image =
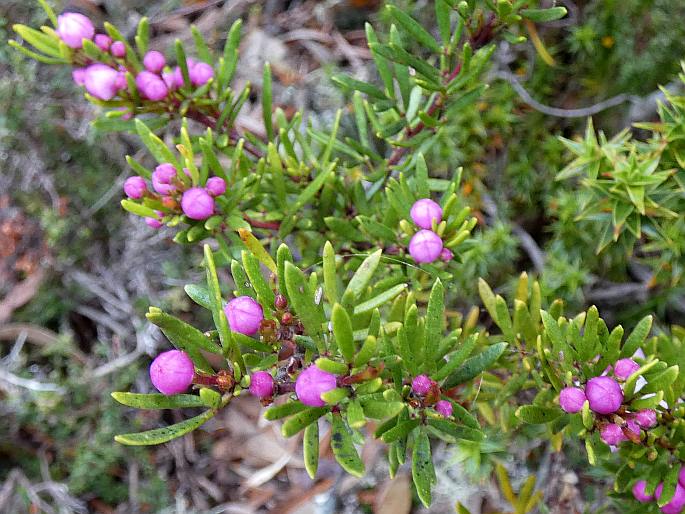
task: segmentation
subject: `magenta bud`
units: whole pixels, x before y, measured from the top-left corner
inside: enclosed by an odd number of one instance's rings
[[[154,229],[157,229],[162,227],[163,223],[159,220],[154,218],[146,217],[145,219],[145,223],[150,227]]]
[[[205,189],[199,187],[195,187],[187,190],[183,193],[181,201],[181,207],[184,214],[190,218],[196,220],[204,220],[213,215],[215,206],[214,200]]]
[[[576,413],[581,411],[587,398],[583,390],[576,387],[567,387],[562,389],[559,396],[559,402],[562,409],[568,413]]]
[[[252,372],[249,390],[251,394],[260,398],[263,398],[272,396],[274,391],[274,380],[270,373],[263,371],[257,371],[253,373]]]
[[[171,163],[162,163],[156,167],[152,174],[152,185],[156,192],[163,195],[169,194],[175,191],[175,187],[172,183],[173,179],[177,176],[177,170]]]
[[[302,371],[296,379],[295,390],[298,399],[305,405],[313,407],[320,407],[325,405],[324,401],[321,397],[322,394],[336,388],[337,384],[335,375],[322,370],[315,365],[311,365]]]
[[[123,41],[114,41],[110,47],[110,51],[111,55],[117,58],[123,58],[126,54],[126,47]]]
[[[182,72],[179,66],[176,66],[173,71],[173,79],[177,89],[184,85],[184,81]],[[186,64],[187,62],[187,67],[190,77],[190,71],[197,63],[192,59],[187,59]]]
[[[649,409],[645,409],[636,413],[634,417],[635,422],[641,427],[645,429],[652,428],[657,425],[657,414],[655,410]]]
[[[610,414],[617,411],[621,406],[624,397],[623,392],[619,384],[612,378],[605,376],[599,376],[589,380],[584,391],[589,402],[590,408],[595,412],[601,414]]]
[[[412,379],[412,391],[416,394],[422,396],[427,394],[430,390],[434,382],[426,375],[418,375]]]
[[[454,253],[450,250],[446,248],[444,248],[441,252],[439,257],[441,261],[447,262],[451,261],[454,257]]]
[[[72,78],[75,83],[80,86],[84,86],[85,82],[85,68],[76,68],[72,70]]]
[[[627,439],[619,425],[612,423],[605,426],[601,431],[601,439],[608,445],[612,446],[616,446]]]
[[[614,366],[614,373],[615,377],[621,380],[627,380],[631,375],[637,371],[641,367],[636,362],[629,358],[625,358],[617,361]]]
[[[210,195],[215,197],[223,194],[226,190],[226,184],[225,180],[219,177],[210,177],[205,184],[205,188]]]
[[[632,491],[634,498],[638,501],[642,503],[649,503],[654,499],[654,495],[650,495],[646,494],[645,490],[647,484],[645,480],[641,480],[633,485]]]
[[[676,486],[676,490],[671,500],[660,509],[665,514],[680,514],[685,505],[685,489],[679,482]],[[661,494],[663,491],[663,484],[659,484],[655,491],[655,496],[657,500],[660,499]]]
[[[155,388],[165,395],[171,395],[185,392],[193,382],[194,374],[194,365],[188,354],[179,350],[171,350],[159,354],[153,361],[150,367],[150,378]]]
[[[414,223],[419,227],[425,229],[431,229],[433,220],[437,223],[441,222],[443,213],[442,208],[434,201],[428,198],[416,201],[411,208],[410,215]]]
[[[88,93],[92,96],[101,100],[110,100],[115,97],[119,90],[119,85],[118,80],[119,72],[115,69],[109,66],[99,63],[94,63],[85,68],[83,76],[84,85]]]
[[[166,62],[164,55],[160,51],[153,50],[146,53],[143,59],[143,64],[147,71],[157,74],[159,74],[165,66]]]
[[[57,26],[56,33],[67,46],[75,49],[82,48],[83,44],[83,39],[92,39],[95,33],[93,23],[85,16],[79,13],[67,12],[57,17]]]
[[[112,39],[108,35],[102,34],[96,34],[94,38],[94,42],[99,49],[105,52],[108,51],[112,43]]]
[[[134,199],[138,199],[142,198],[144,194],[147,190],[147,185],[145,181],[142,177],[138,176],[128,177],[124,183],[124,191],[126,195],[130,198]]]
[[[178,89],[179,85],[176,80],[174,71],[166,71],[162,73],[162,78],[165,83],[170,91],[174,91],[174,90]]]
[[[231,300],[225,305],[224,309],[231,331],[238,332],[247,335],[253,335],[257,333],[264,318],[262,306],[249,296],[240,296]]]
[[[438,413],[444,417],[451,417],[453,411],[453,407],[450,401],[444,400],[440,400],[435,404],[434,408]]]
[[[633,433],[638,436],[640,436],[641,431],[640,430],[640,426],[633,420],[627,420],[626,422],[626,426],[628,430],[629,430]]]
[[[168,94],[169,90],[163,79],[159,76],[149,71],[141,71],[136,77],[136,86],[143,97],[153,101],[158,101],[164,99]]]
[[[429,263],[434,262],[440,256],[443,249],[443,244],[441,238],[435,233],[429,230],[419,230],[411,239],[409,245],[409,253],[416,263]]]
[[[214,75],[214,70],[208,63],[200,62],[189,68],[189,75],[191,82],[194,86],[199,86],[203,85],[209,81]]]

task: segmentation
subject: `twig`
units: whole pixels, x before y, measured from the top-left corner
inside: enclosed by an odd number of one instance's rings
[[[37,392],[54,392],[58,394],[66,394],[66,389],[55,384],[49,383],[45,383],[30,379],[23,378],[13,374],[4,368],[0,366],[0,380],[15,386]]]

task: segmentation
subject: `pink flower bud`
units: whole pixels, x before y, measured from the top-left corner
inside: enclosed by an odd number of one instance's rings
[[[409,253],[416,263],[430,263],[435,261],[440,255],[443,248],[443,244],[441,238],[436,234],[429,230],[419,230],[411,239],[409,245]]]
[[[112,39],[108,35],[102,34],[95,34],[94,41],[98,48],[106,53],[108,51],[112,43]]]
[[[263,371],[259,371],[252,373],[249,390],[252,395],[262,398],[273,396],[274,388],[274,380],[270,373]]]
[[[414,223],[421,228],[431,230],[433,219],[437,223],[441,223],[443,212],[439,204],[432,200],[427,198],[416,201],[411,208],[410,215]]]
[[[85,16],[78,13],[68,12],[58,16],[56,33],[67,46],[75,49],[82,48],[83,44],[83,39],[92,39],[95,33],[94,27],[91,21]]]
[[[418,375],[412,379],[412,391],[416,394],[422,396],[427,394],[430,390],[434,382],[426,375]]]
[[[649,503],[654,499],[654,495],[650,495],[646,494],[645,490],[647,484],[645,480],[640,480],[633,486],[632,491],[634,498],[641,503]]]
[[[176,66],[173,71],[173,75],[174,83],[176,84],[176,88],[180,88],[184,85],[184,81],[182,72],[179,66]],[[188,71],[190,77],[190,70],[195,66],[196,62],[192,59],[187,59],[186,63]]]
[[[678,483],[676,486],[676,490],[671,500],[660,509],[665,514],[680,514],[685,505],[685,488]],[[655,496],[657,500],[660,499],[663,488],[663,484],[659,484],[655,491]]]
[[[176,189],[172,182],[177,175],[176,167],[169,163],[162,163],[156,167],[152,174],[152,183],[153,187],[157,193],[164,195],[170,194]]]
[[[170,91],[177,90],[180,85],[176,80],[176,75],[174,71],[168,71],[162,73],[162,78],[165,83]]]
[[[614,373],[615,377],[621,380],[627,380],[631,375],[637,371],[641,367],[636,362],[629,358],[625,358],[617,361],[614,366]]]
[[[148,217],[146,218],[145,219],[145,223],[150,227],[154,229],[156,229],[161,228],[163,224],[160,220],[154,218],[150,218]]]
[[[627,439],[619,425],[611,423],[605,426],[601,431],[601,439],[608,445],[612,446],[616,446]]]
[[[583,390],[575,387],[567,387],[562,389],[559,396],[559,402],[562,409],[568,413],[576,413],[581,411],[587,398]]]
[[[439,257],[441,261],[447,262],[451,261],[454,257],[454,253],[450,250],[446,248],[444,248],[441,252]]]
[[[229,301],[225,306],[224,309],[231,331],[238,332],[247,335],[253,335],[257,333],[264,318],[262,306],[249,296],[241,296]]]
[[[205,188],[210,195],[215,197],[223,194],[226,190],[226,184],[225,180],[219,177],[210,177],[205,184]]]
[[[111,55],[117,58],[123,58],[126,54],[126,47],[123,41],[114,41],[110,47],[110,51]]]
[[[126,195],[130,198],[134,199],[138,199],[142,198],[144,194],[147,190],[147,185],[145,181],[142,177],[138,176],[128,177],[124,183],[124,191]]]
[[[166,395],[171,395],[185,392],[192,383],[194,376],[194,365],[188,354],[179,350],[171,350],[159,354],[153,361],[150,367],[150,377],[153,384],[157,390]]]
[[[434,408],[438,413],[444,417],[451,417],[453,411],[453,407],[451,402],[444,400],[440,400],[435,404]]]
[[[213,198],[203,188],[197,187],[188,189],[184,192],[181,201],[181,207],[184,214],[190,218],[196,220],[204,220],[213,215],[215,206]]]
[[[657,415],[655,410],[650,409],[646,409],[640,411],[635,414],[634,419],[637,424],[641,427],[645,429],[652,428],[657,425]]]
[[[634,420],[627,420],[626,425],[627,429],[631,431],[634,434],[638,436],[641,434],[640,427]]]
[[[214,75],[214,70],[208,63],[200,62],[189,68],[189,75],[191,82],[194,86],[199,86],[203,85],[209,81]]]
[[[624,397],[623,392],[619,384],[612,378],[605,376],[599,376],[589,380],[586,386],[585,391],[591,409],[595,412],[601,414],[610,414],[617,411],[621,406]]]
[[[295,389],[298,399],[305,405],[313,407],[320,407],[325,405],[325,401],[321,399],[321,394],[336,388],[337,384],[335,375],[322,370],[315,365],[311,365],[300,373],[296,380]]]
[[[153,101],[158,101],[163,99],[167,96],[169,91],[166,84],[161,77],[148,71],[141,71],[136,77],[136,85],[142,97],[146,98]]]
[[[83,78],[85,88],[90,95],[101,100],[110,100],[114,98],[119,90],[118,78],[119,72],[112,67],[99,63],[94,63],[85,68]]]
[[[164,67],[166,63],[164,55],[158,51],[153,50],[146,53],[143,60],[143,64],[147,71],[157,74],[161,72]]]
[[[72,70],[72,78],[75,83],[80,86],[84,86],[85,82],[85,68],[76,68]]]

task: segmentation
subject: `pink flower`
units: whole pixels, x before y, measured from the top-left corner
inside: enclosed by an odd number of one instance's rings
[[[126,54],[126,47],[124,42],[120,41],[114,41],[110,47],[110,51],[111,55],[117,58],[123,58]]]
[[[164,67],[166,63],[164,55],[158,51],[153,50],[146,53],[143,59],[143,64],[147,71],[157,74],[161,72]]]
[[[676,490],[671,500],[660,509],[665,514],[680,514],[685,505],[685,488],[678,483],[676,486]],[[655,491],[655,498],[660,499],[663,489],[663,484],[659,484]]]
[[[92,39],[95,33],[94,27],[91,21],[85,16],[79,13],[68,12],[58,16],[56,33],[65,44],[71,48],[78,49],[83,47],[83,39]]]
[[[260,328],[261,323],[264,318],[262,306],[249,296],[240,296],[228,302],[224,308],[225,313],[231,330],[237,332],[247,335],[254,335]]]
[[[617,361],[614,366],[614,373],[615,377],[621,380],[627,380],[631,375],[637,371],[641,367],[636,362],[629,358],[625,358]]]
[[[161,221],[164,215],[161,211],[155,211],[155,212],[158,217],[159,218],[154,218],[146,217],[145,219],[145,223],[150,227],[154,229],[162,228],[163,224]]]
[[[179,88],[181,84],[176,81],[176,75],[175,71],[168,71],[162,73],[162,78],[165,83],[170,91],[173,91]]]
[[[575,387],[567,387],[562,389],[559,396],[559,402],[562,409],[568,413],[576,413],[581,411],[587,398],[583,390]]]
[[[622,430],[620,426],[612,423],[605,426],[601,431],[601,439],[608,445],[612,446],[616,446],[627,439]]]
[[[295,389],[298,399],[305,405],[313,407],[321,407],[325,405],[324,400],[320,398],[322,394],[336,388],[337,384],[335,375],[322,370],[315,365],[311,365],[302,371],[296,380]]]
[[[185,392],[192,383],[194,376],[194,365],[187,353],[179,350],[171,350],[160,354],[155,358],[150,367],[150,377],[153,384],[162,394],[169,395],[177,394]]]
[[[453,407],[450,401],[444,400],[440,400],[435,404],[434,408],[438,413],[444,417],[451,417],[453,411]]]
[[[176,167],[169,163],[162,163],[156,167],[152,174],[152,183],[153,187],[157,193],[164,195],[170,194],[176,189],[172,182],[177,175]]]
[[[624,397],[623,392],[619,384],[612,378],[605,376],[599,376],[589,380],[586,386],[585,391],[591,409],[595,412],[601,414],[610,414],[617,411],[621,406]]]
[[[225,180],[219,177],[210,177],[205,184],[205,188],[210,195],[215,197],[224,194],[226,190],[226,184]]]
[[[655,410],[650,409],[646,409],[640,411],[636,413],[634,419],[637,424],[641,427],[645,429],[653,428],[657,423],[657,415]]]
[[[153,101],[158,101],[163,99],[167,96],[169,91],[167,86],[161,77],[149,71],[141,71],[136,77],[136,86],[143,97]]]
[[[85,68],[76,68],[72,70],[72,78],[76,84],[80,86],[84,86],[85,82]]]
[[[185,191],[182,196],[181,203],[181,207],[184,214],[188,217],[195,220],[204,220],[213,215],[215,206],[213,198],[202,188],[196,186]]]
[[[633,486],[632,491],[634,498],[638,501],[642,503],[649,503],[654,499],[654,495],[650,495],[646,494],[645,490],[647,484],[645,480],[640,480]]]
[[[253,373],[252,374],[249,389],[250,393],[258,397],[263,398],[272,396],[274,389],[274,380],[270,373],[263,371],[258,371]]]
[[[112,44],[112,39],[108,35],[102,34],[96,34],[94,40],[95,43],[101,51],[107,52]]]
[[[450,250],[446,248],[444,248],[441,252],[439,257],[441,261],[447,262],[451,261],[454,257],[454,253]]]
[[[417,376],[413,378],[412,383],[412,391],[416,394],[422,396],[427,394],[430,390],[434,383],[427,375],[417,375]]]
[[[441,238],[436,234],[429,230],[419,230],[411,239],[409,245],[409,253],[416,263],[430,263],[435,261],[440,255],[443,249],[443,244]]]
[[[86,67],[83,75],[84,85],[88,93],[92,96],[101,100],[110,100],[115,97],[119,90],[118,71],[111,67],[100,63],[95,63]]]
[[[144,194],[147,190],[147,185],[145,181],[142,177],[138,176],[128,177],[124,183],[124,191],[126,195],[130,198],[134,199],[138,199],[142,198]]]
[[[189,68],[189,75],[191,82],[194,86],[199,86],[203,85],[209,81],[213,76],[214,72],[212,67],[208,63],[200,62]]]
[[[443,212],[439,204],[432,200],[427,198],[416,201],[411,208],[410,215],[414,223],[421,228],[430,230],[432,227],[432,222],[441,223]]]

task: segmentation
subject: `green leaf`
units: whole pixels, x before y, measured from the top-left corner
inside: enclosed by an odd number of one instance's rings
[[[127,211],[138,216],[156,219],[160,219],[155,210],[148,207],[139,203],[127,199],[123,199],[120,203],[123,208]]]
[[[53,10],[48,3],[47,0],[38,0],[39,3],[46,14],[50,20],[54,27],[57,27],[57,18]]]
[[[267,420],[272,421],[284,418],[306,410],[308,407],[298,401],[289,401],[279,405],[272,406],[264,412],[264,418]]]
[[[285,283],[290,303],[294,307],[295,311],[302,322],[308,334],[313,337],[320,333],[322,329],[322,325],[325,321],[324,317],[321,311],[321,307],[314,302],[314,296],[305,280],[304,273],[292,263],[285,261]]]
[[[365,471],[364,465],[355,448],[351,433],[339,413],[332,414],[331,442],[331,446],[335,459],[345,471],[352,475],[360,478],[364,475]]]
[[[275,262],[256,237],[252,233],[252,232],[246,229],[239,229],[238,231],[240,238],[253,255],[265,266],[273,273],[277,273],[277,266]]]
[[[371,97],[382,100],[387,100],[387,97],[384,92],[372,84],[355,79],[345,74],[337,74],[331,77],[332,81],[348,91],[359,91],[366,94]]]
[[[442,336],[444,321],[444,312],[445,308],[444,301],[444,288],[440,279],[437,279],[433,285],[429,297],[426,316],[425,331],[424,361],[430,374],[435,371],[435,361],[437,357],[437,352]]]
[[[333,331],[338,348],[347,362],[351,362],[354,358],[355,352],[353,333],[352,322],[345,308],[341,305],[337,303],[333,306],[331,317]]]
[[[354,359],[354,367],[360,367],[368,363],[370,359],[374,357],[376,353],[377,347],[377,340],[375,336],[369,335],[365,340],[357,354]]]
[[[281,428],[282,435],[287,438],[294,436],[306,427],[315,422],[322,416],[328,412],[329,408],[327,407],[310,407],[295,414],[284,422]]]
[[[145,55],[147,51],[149,39],[149,21],[147,17],[142,17],[139,22],[136,33],[135,40],[136,45],[139,52],[141,56]]]
[[[349,369],[347,365],[343,363],[332,360],[328,358],[320,357],[315,362],[318,368],[324,371],[334,374],[339,375],[343,375],[348,373]]]
[[[518,408],[516,412],[516,416],[523,421],[529,424],[544,424],[553,421],[564,414],[562,410],[556,407],[544,407],[536,405],[525,405]]]
[[[423,28],[417,21],[397,7],[389,4],[386,8],[390,14],[398,23],[405,30],[421,45],[430,50],[438,54],[441,50],[440,46],[430,33]]]
[[[257,296],[258,301],[266,310],[273,309],[275,296],[270,286],[262,274],[258,259],[252,254],[246,251],[242,251],[242,259],[243,267]]]
[[[169,409],[199,407],[205,406],[201,398],[197,395],[185,394],[180,394],[169,396],[162,394],[149,394],[122,392],[112,392],[111,395],[113,399],[122,404],[131,407],[139,409]]]
[[[474,378],[482,372],[494,364],[504,352],[507,346],[506,342],[501,342],[492,345],[479,354],[466,360],[462,366],[453,374],[446,379],[442,387],[450,388],[468,381]]]
[[[547,9],[522,9],[520,12],[521,16],[535,22],[545,22],[554,21],[564,17],[567,13],[567,8],[560,6]]]
[[[264,64],[263,75],[262,98],[262,111],[267,138],[268,142],[273,140],[272,101],[272,77],[270,64],[268,62]]]
[[[121,444],[135,446],[154,445],[164,443],[186,434],[197,428],[213,417],[217,412],[213,410],[209,410],[202,414],[179,423],[169,426],[138,433],[121,434],[114,437],[115,441]]]
[[[442,438],[451,443],[456,443],[460,440],[480,441],[485,437],[481,430],[458,425],[451,421],[443,419],[428,419],[427,424],[435,429],[446,437]]]
[[[211,310],[211,301],[210,294],[207,288],[205,287],[194,284],[188,284],[184,286],[185,293],[196,303],[206,309]]]
[[[382,250],[379,249],[371,254],[362,262],[349,282],[343,296],[343,304],[347,300],[351,303],[360,297],[365,291],[369,283],[379,264],[382,254]]]
[[[450,355],[446,363],[434,374],[432,376],[435,380],[439,381],[444,379],[450,375],[455,370],[469,357],[476,345],[478,340],[478,333],[474,333],[469,336],[459,347],[457,350]]]
[[[432,501],[431,492],[433,486],[437,481],[433,464],[429,437],[424,431],[420,431],[415,440],[412,455],[412,477],[420,500],[426,508],[430,507]]]
[[[408,285],[403,283],[404,284],[398,284],[390,288],[376,296],[356,305],[354,309],[354,314],[357,315],[366,313],[384,305],[391,301],[407,289]]]
[[[655,393],[658,391],[665,391],[669,386],[675,382],[679,375],[679,365],[674,365],[661,372],[649,377],[648,382],[639,392],[642,396],[643,393]]]
[[[365,415],[369,418],[376,419],[383,419],[396,416],[406,407],[403,401],[395,401],[377,400],[377,399],[361,397],[360,402]]]
[[[362,427],[366,424],[366,418],[362,409],[361,405],[357,399],[354,399],[348,403],[346,415],[348,423],[350,427],[354,429],[358,429]]]
[[[305,467],[310,478],[314,479],[317,473],[319,458],[319,429],[318,422],[314,422],[307,426],[304,431],[303,444],[303,454]]]
[[[642,345],[643,345],[651,329],[653,319],[651,315],[648,315],[640,320],[626,340],[621,349],[621,357],[632,357],[636,350]]]
[[[316,193],[322,188],[324,184],[333,173],[334,167],[330,166],[319,174],[314,180],[310,182],[293,203],[288,208],[284,215],[284,219],[287,219],[300,212],[306,203],[313,198]],[[282,230],[278,232],[281,237],[288,235],[286,231]],[[286,225],[282,225],[283,228]]]
[[[206,387],[202,387],[199,392],[199,396],[201,399],[205,407],[216,409],[220,408],[222,397],[221,399],[221,394],[213,389]]]
[[[149,150],[151,155],[156,159],[158,163],[171,163],[178,170],[180,166],[175,156],[162,140],[151,131],[145,123],[136,117],[135,122],[136,130],[142,142]]]
[[[660,496],[657,501],[657,506],[662,507],[671,501],[675,493],[678,482],[678,477],[681,467],[680,465],[675,465],[670,467],[663,480],[663,488]]]
[[[335,253],[332,245],[329,240],[325,242],[323,253],[323,268],[324,290],[329,303],[333,304],[337,302],[339,298],[337,283],[337,278],[335,257]]]

